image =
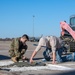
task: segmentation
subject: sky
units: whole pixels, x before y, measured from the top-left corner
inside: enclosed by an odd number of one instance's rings
[[[69,20],[70,16],[75,14],[75,0],[0,0],[0,38],[8,38],[8,37],[10,38],[22,36],[24,34],[26,34],[32,37],[34,35],[36,37],[40,37],[41,35],[45,36],[49,36],[51,35],[58,36],[59,38],[60,34],[60,30],[61,32],[60,26],[60,22],[66,20],[68,24],[69,22]],[[34,34],[33,32],[34,30]]]

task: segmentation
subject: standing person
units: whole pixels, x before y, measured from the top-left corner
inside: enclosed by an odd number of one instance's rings
[[[28,35],[24,34],[22,37],[13,39],[11,45],[9,52],[10,57],[11,55],[11,60],[14,62],[18,62],[19,60],[20,59],[25,60],[23,59],[27,59],[24,55],[28,47],[26,44],[26,41],[30,40],[29,39]]]
[[[48,61],[50,60],[50,55],[49,54],[52,50],[52,55],[53,59],[52,63],[55,64],[56,63],[55,60],[58,60],[56,61],[61,62],[62,61],[61,56],[63,51],[62,40],[61,39],[56,37],[57,36],[48,36],[46,37],[42,37],[40,40],[38,45],[34,51],[30,59],[30,63],[34,62],[33,61],[33,59],[34,57],[41,48],[43,46],[47,47],[46,48],[46,49],[43,53],[45,59]]]

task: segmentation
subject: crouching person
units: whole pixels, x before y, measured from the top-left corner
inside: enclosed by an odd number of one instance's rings
[[[27,59],[27,60],[29,59],[24,56],[24,55],[28,47],[26,44],[26,41],[30,40],[29,39],[28,35],[24,34],[22,37],[13,39],[11,45],[9,52],[10,57],[11,55],[11,59],[13,62],[17,62],[21,59],[23,60]]]

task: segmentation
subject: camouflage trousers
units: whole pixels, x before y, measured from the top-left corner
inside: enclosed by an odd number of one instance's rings
[[[22,59],[23,56],[25,52],[25,50],[20,51],[22,52],[11,50],[9,50],[9,53],[10,57],[16,57],[20,59]]]

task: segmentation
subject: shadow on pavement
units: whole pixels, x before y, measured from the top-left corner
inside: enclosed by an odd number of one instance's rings
[[[9,59],[11,58],[9,56],[1,55],[0,56],[0,60],[4,60]]]
[[[59,74],[57,75],[75,75],[75,70],[73,71],[66,72]]]
[[[37,74],[37,75],[75,75],[75,70],[72,71],[71,71],[60,73],[52,73],[48,74],[50,73],[46,74],[44,74],[40,73],[42,74]],[[36,74],[28,74],[29,75],[36,75]],[[54,70],[54,72],[55,72],[55,71]]]
[[[40,57],[42,58],[33,58],[33,60],[40,60],[45,58]]]

